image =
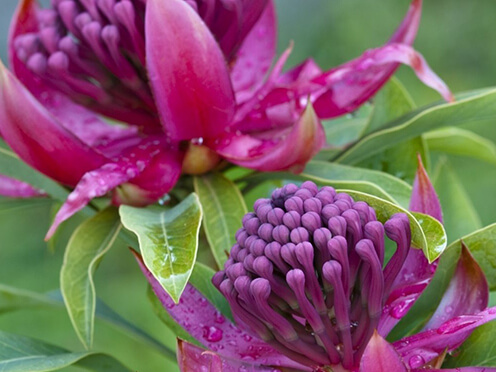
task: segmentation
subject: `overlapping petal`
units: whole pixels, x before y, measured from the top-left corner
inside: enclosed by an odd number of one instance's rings
[[[0,174],[0,196],[4,196],[12,198],[26,198],[39,197],[46,196],[46,193],[42,191],[37,189],[29,184]]]
[[[360,372],[377,372],[390,371],[401,372],[401,371],[408,372],[404,364],[400,357],[392,346],[376,332],[375,332],[365,349],[364,353],[360,362]]]
[[[214,138],[220,136],[230,124],[234,114],[235,103],[228,70],[224,57],[213,36],[199,16],[188,4],[180,0],[149,0],[147,4],[145,21],[146,33],[147,69],[151,86],[166,133],[174,140],[189,140],[195,138]]]

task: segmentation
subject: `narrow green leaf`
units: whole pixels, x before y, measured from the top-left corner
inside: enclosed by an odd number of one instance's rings
[[[72,323],[80,340],[87,349],[92,347],[96,297],[93,279],[93,274],[104,255],[111,247],[115,241],[121,229],[117,208],[109,207],[86,221],[77,228],[69,241],[65,254],[60,276],[61,289],[66,306]]]
[[[366,202],[375,209],[378,221],[385,222],[394,214],[399,213],[404,213],[409,217],[412,235],[412,245],[417,248],[422,249],[429,262],[432,262],[438,258],[446,248],[447,237],[442,224],[434,218],[424,214],[411,212],[392,203],[374,196],[350,190],[337,190],[340,192],[345,192],[354,198],[354,200]]]
[[[42,372],[58,370],[73,365],[89,370],[100,372],[121,372],[130,370],[110,356],[104,354],[92,352],[70,352],[62,348],[39,341],[31,338],[10,334],[0,331],[0,370],[3,372]]]
[[[358,139],[366,126],[373,109],[371,104],[364,104],[359,109],[352,113],[332,120],[326,120],[322,122],[326,135],[327,144],[333,147],[339,147],[344,146]]]
[[[428,146],[429,150],[441,152],[449,154],[464,156],[475,158],[492,164],[496,164],[496,145],[491,141],[468,130],[454,127],[449,127],[426,133],[424,137]]]
[[[0,173],[7,176],[26,182],[39,189],[44,191],[54,198],[64,201],[68,197],[69,191],[54,181],[35,170],[19,159],[17,155],[7,147],[5,143],[0,138]]]
[[[42,308],[65,309],[65,304],[61,292],[58,290],[45,294],[41,294],[0,284],[0,314],[8,313],[13,311],[37,308]],[[104,302],[97,298],[95,316],[100,319],[112,325],[127,335],[156,349],[165,356],[172,360],[175,360],[175,352],[167,347],[144,331],[129,322],[118,314],[104,303]]]
[[[235,243],[235,233],[241,226],[242,217],[248,212],[242,196],[236,185],[221,174],[217,173],[210,173],[210,174],[194,178],[194,188],[199,198],[202,208],[204,217],[203,222],[205,233],[213,255],[219,268],[223,268],[224,263],[227,259],[228,252]]]
[[[395,145],[399,143],[416,137],[428,131],[448,126],[456,126],[484,120],[491,120],[496,118],[496,90],[493,90],[449,104],[443,104],[432,107],[424,108],[407,115],[391,123],[387,124],[386,128],[370,134],[351,147],[336,159],[337,162],[348,164],[354,164]]]
[[[452,241],[483,227],[479,216],[461,182],[447,159],[445,158],[440,160],[435,172],[433,179],[434,186],[439,196],[443,211],[444,226],[447,232],[449,240]]]
[[[171,209],[143,208],[136,208],[128,206],[120,206],[121,221],[126,228],[135,233],[138,237],[141,252],[146,266],[176,303],[178,301],[191,275],[196,258],[198,246],[198,238],[202,215],[201,205],[196,194],[191,194],[178,205]]]

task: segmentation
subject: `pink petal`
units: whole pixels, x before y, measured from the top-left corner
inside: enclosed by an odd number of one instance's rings
[[[75,185],[84,173],[99,167],[105,163],[105,157],[92,149],[70,132],[34,98],[19,81],[0,63],[0,133],[12,149],[27,163],[41,172],[58,181],[70,185]]]
[[[237,327],[227,319],[197,290],[190,284],[188,284],[178,304],[175,303],[145,266],[139,254],[133,252],[142,270],[164,307],[178,324],[208,349],[214,352],[218,352],[222,357],[255,362],[262,365],[285,366],[307,370],[302,366],[290,360],[259,339],[246,333]]]
[[[248,35],[237,53],[235,62],[231,72],[231,78],[236,97],[238,104],[246,100],[262,82],[275,56],[277,44],[277,22],[274,3],[270,0],[262,15]]]
[[[301,116],[291,129],[277,131],[268,136],[270,139],[256,137],[249,135],[234,135],[218,142],[213,145],[214,149],[222,156],[231,162],[241,166],[262,171],[269,171],[290,170],[296,172],[302,171],[305,165],[322,147],[325,141],[325,134],[322,126],[316,115],[311,104],[309,104]]]
[[[466,315],[453,318],[444,323],[438,328],[425,331],[409,337],[396,341],[393,345],[404,361],[408,361],[410,368],[417,368],[435,358],[439,355],[446,351],[450,352],[460,346],[473,330],[483,324],[496,318],[496,307],[492,307],[474,315]]]
[[[222,134],[230,123],[234,113],[235,103],[228,70],[223,55],[210,31],[192,8],[183,0],[148,0],[146,11],[146,40],[147,64],[150,82],[165,130],[173,140],[187,140],[195,138],[214,138]]]
[[[443,222],[441,205],[435,190],[423,165],[420,155],[418,155],[418,170],[414,182],[410,204],[410,210],[416,212],[427,214],[435,218],[441,222]]]
[[[390,344],[376,332],[375,332],[366,347],[360,363],[360,372],[379,372],[390,371],[401,372],[401,371],[408,372],[403,362],[391,344]]]
[[[390,38],[389,43],[402,43],[412,45],[415,39],[420,21],[422,8],[422,0],[413,0],[405,17],[400,25],[396,30],[392,37]]]
[[[496,368],[494,367],[456,367],[458,368],[448,369],[428,369],[429,372],[496,372]],[[418,369],[413,369],[410,371],[415,372],[425,372],[426,369],[422,368]]]
[[[46,196],[46,193],[42,191],[35,188],[27,183],[2,175],[0,175],[0,195],[12,198],[26,198],[39,197]]]
[[[425,329],[432,329],[438,327],[449,318],[462,315],[470,315],[478,313],[487,307],[489,300],[489,290],[486,278],[480,267],[473,257],[468,249],[462,242],[462,250],[455,272],[445,293],[435,313],[425,327]]]
[[[331,118],[354,110],[371,97],[387,80],[400,63],[410,66],[424,84],[436,90],[448,101],[453,101],[453,96],[446,85],[430,68],[423,57],[408,45],[392,43],[379,48],[367,51],[360,57],[344,64],[325,73],[321,76],[313,80],[312,84],[320,85],[324,89],[314,103],[316,111],[321,118]],[[317,95],[320,93],[314,85],[308,84],[301,93]]]
[[[201,371],[204,372],[232,372],[247,371],[274,372],[278,372],[279,370],[272,367],[267,367],[256,365],[238,360],[230,360],[215,353],[198,347],[185,341],[178,340],[177,353],[178,364],[181,372]]]
[[[115,198],[116,202],[126,202],[127,204],[144,205],[157,200],[173,187],[180,175],[181,163],[181,158],[174,149],[167,149],[162,141],[147,139],[137,146],[126,150],[117,161],[107,163],[100,167],[85,174],[59,210],[46,236],[46,241],[50,238],[61,223],[82,209],[94,198],[106,195],[110,191],[123,184],[132,180],[133,185],[125,189],[125,194]]]

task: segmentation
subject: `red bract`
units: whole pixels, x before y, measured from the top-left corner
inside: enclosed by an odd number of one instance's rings
[[[75,189],[57,215],[48,237],[61,222],[82,208],[93,198],[113,192],[113,202],[141,205],[155,202],[173,187],[182,172],[201,173],[212,169],[222,158],[239,165],[262,171],[291,170],[297,172],[322,148],[325,138],[320,119],[334,117],[354,110],[373,95],[388,79],[400,63],[410,65],[422,81],[438,90],[448,100],[452,99],[449,90],[411,47],[420,20],[421,0],[414,0],[405,19],[387,44],[341,66],[324,72],[311,60],[285,73],[281,71],[291,49],[288,49],[268,72],[275,56],[276,36],[276,18],[273,2],[266,0],[205,1],[185,0],[52,0],[52,8],[40,9],[35,0],[21,0],[11,29],[9,47],[12,73],[0,65],[0,135],[24,161],[48,176]],[[119,121],[120,124],[106,122],[102,116]]]
[[[309,371],[366,372],[439,370],[446,354],[458,348],[476,327],[496,318],[496,308],[487,308],[489,289],[483,272],[464,244],[452,279],[436,311],[420,333],[389,343],[384,338],[407,312],[433,277],[436,267],[412,252],[421,252],[410,247],[411,237],[409,220],[405,214],[396,214],[383,224],[377,220],[374,209],[363,202],[354,202],[350,196],[328,187],[319,188],[311,182],[306,182],[300,187],[290,184],[275,191],[270,199],[259,199],[254,206],[254,212],[247,214],[223,270],[214,275],[213,282],[226,298],[231,308],[236,325],[222,315],[192,286],[188,285],[179,303],[175,304],[137,255],[140,266],[166,310],[188,332],[209,351],[180,340],[178,346],[178,362],[182,371],[204,370],[209,371]],[[440,218],[439,202],[425,171],[420,164],[412,197],[411,209]],[[384,234],[396,243],[397,249],[388,262],[384,264]],[[455,369],[462,371],[496,371],[496,368],[465,367]]]

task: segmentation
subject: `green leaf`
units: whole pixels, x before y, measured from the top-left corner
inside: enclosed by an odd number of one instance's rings
[[[388,337],[390,341],[399,339],[405,336],[411,335],[419,332],[435,312],[444,293],[449,284],[455,270],[461,250],[461,241],[463,241],[485,273],[488,280],[490,290],[496,289],[496,224],[493,224],[464,237],[450,244],[441,257],[435,274],[431,282],[407,314],[392,331]]]
[[[374,196],[350,190],[337,190],[340,192],[344,192],[350,195],[357,201],[365,201],[376,211],[377,219],[383,223],[389,219],[393,214],[400,213],[404,213],[409,217],[412,236],[412,245],[417,248],[422,249],[429,262],[432,262],[438,258],[446,248],[447,237],[442,224],[434,218],[421,213],[410,212],[392,203]]]
[[[228,252],[235,243],[235,233],[241,226],[242,217],[248,212],[242,196],[236,185],[221,174],[217,173],[210,173],[210,174],[194,178],[194,188],[199,198],[202,208],[204,217],[203,222],[205,233],[211,249],[212,253],[219,268],[223,268],[224,263],[227,259]]]
[[[64,201],[69,194],[69,191],[54,181],[35,170],[19,159],[17,155],[7,147],[5,143],[0,138],[0,173],[7,176],[26,182],[39,189],[43,190],[54,198]]]
[[[130,370],[113,358],[105,354],[90,352],[70,352],[62,348],[39,341],[31,338],[10,334],[0,331],[0,370],[3,372],[39,372],[52,371],[73,365],[83,368],[87,370],[102,372],[121,372]]]
[[[8,313],[13,311],[37,308],[51,308],[63,310],[65,306],[61,292],[57,290],[46,294],[41,294],[0,284],[0,314]],[[171,360],[175,360],[175,352],[139,328],[129,322],[118,314],[98,298],[96,301],[96,309],[95,313],[96,317],[112,325],[129,336],[156,349]]]
[[[387,125],[386,128],[370,134],[352,146],[335,160],[338,162],[348,164],[354,164],[395,145],[402,142],[416,137],[428,131],[439,128],[449,126],[456,126],[479,121],[496,119],[496,90],[492,90],[473,97],[463,99],[451,104],[441,104],[433,107],[423,108],[405,116]]]
[[[88,349],[92,347],[96,298],[93,274],[105,254],[115,242],[121,228],[118,212],[115,207],[109,207],[81,224],[75,231],[70,239],[66,249],[60,276],[61,291],[72,323],[78,336],[83,344]]]
[[[196,258],[198,246],[198,238],[202,215],[201,205],[196,194],[191,194],[178,205],[171,209],[143,208],[136,208],[128,206],[120,206],[121,221],[125,227],[135,233],[138,237],[141,252],[145,264],[150,271],[176,303],[177,303],[191,275]]]
[[[496,164],[496,146],[493,142],[470,131],[464,129],[453,127],[449,127],[429,132],[424,135],[429,150],[450,154],[470,157],[487,162],[491,164]]]
[[[364,104],[359,109],[352,113],[332,120],[326,120],[322,122],[326,135],[327,144],[335,147],[343,146],[358,139],[368,122],[372,109],[372,105],[368,104]]]
[[[445,158],[438,163],[433,181],[434,186],[439,196],[443,211],[444,226],[447,232],[449,240],[453,241],[482,227],[482,223],[478,214],[463,186],[447,159]]]

